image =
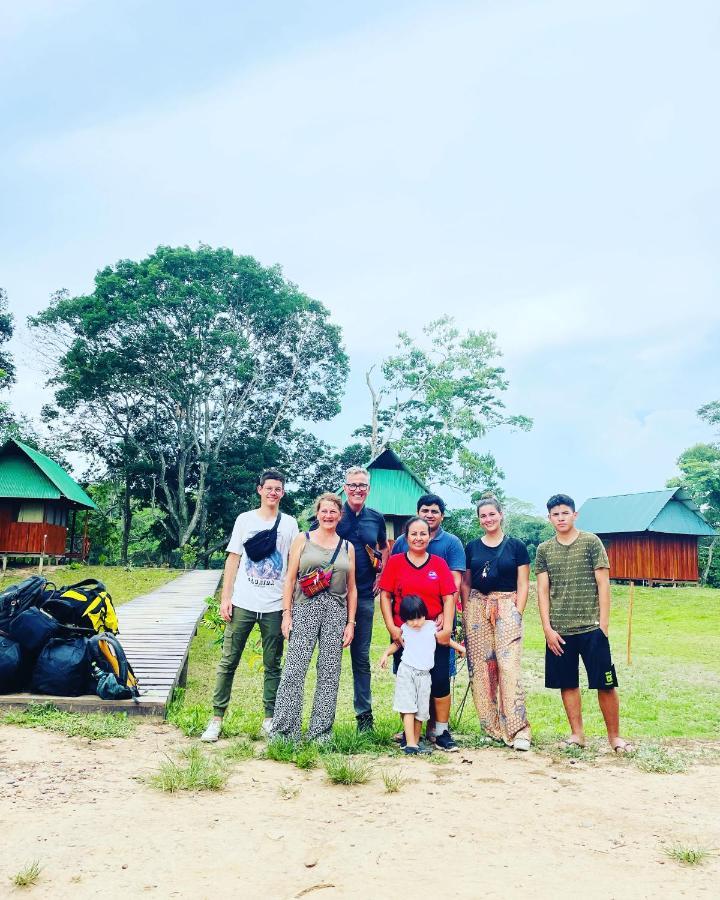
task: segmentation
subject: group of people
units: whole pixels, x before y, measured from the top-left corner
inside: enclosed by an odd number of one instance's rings
[[[336,710],[343,648],[350,650],[357,729],[362,732],[373,730],[370,651],[376,596],[390,641],[379,663],[386,667],[391,655],[396,678],[393,708],[401,716],[400,744],[408,755],[458,748],[450,731],[451,689],[456,654],[466,655],[473,699],[482,728],[491,739],[524,752],[531,747],[531,733],[521,676],[523,616],[529,593],[530,561],[526,545],[503,532],[503,509],[494,494],[483,495],[476,508],[483,534],[463,548],[460,540],[442,528],[446,505],[437,494],[425,494],[390,552],[383,516],[367,505],[371,474],[363,467],[351,467],[345,475],[345,499],[326,491],[315,500],[313,526],[302,534],[295,519],[279,510],[286,479],[279,470],[264,470],[258,481],[259,508],[238,515],[227,549],[220,613],[226,625],[213,699],[213,715],[201,739],[217,742],[230,700],[234,675],[253,626],[260,628],[264,670],[264,732],[270,737],[301,738],[304,685],[313,652],[317,646],[317,681],[306,739],[321,742],[330,738]],[[571,497],[556,493],[546,505],[556,536],[538,546],[535,563],[539,610],[546,641],[545,685],[560,690],[571,731],[564,744],[585,746],[579,685],[579,658],[583,659],[590,689],[596,689],[611,748],[620,753],[631,747],[620,735],[617,684],[608,638],[610,604],[609,561],[598,536],[577,530],[575,505]],[[459,610],[462,618],[464,643],[452,640]]]

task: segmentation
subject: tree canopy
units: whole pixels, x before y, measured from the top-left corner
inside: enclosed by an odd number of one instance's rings
[[[696,444],[683,452],[676,462],[682,474],[668,481],[668,487],[682,486],[686,488],[700,508],[705,519],[714,528],[720,532],[720,442]],[[720,556],[717,552],[718,537],[700,541],[699,550],[699,563],[702,582],[720,588]],[[698,415],[709,424],[720,426],[720,401],[716,401],[699,408]]]
[[[178,548],[202,534],[207,525],[208,489],[225,447],[242,445],[250,437],[263,443],[285,438],[296,418],[312,421],[332,418],[338,411],[349,366],[338,326],[332,323],[327,309],[284,278],[279,266],[265,267],[250,257],[202,245],[196,249],[162,246],[142,261],[123,260],[98,272],[92,293],[74,297],[60,291],[47,309],[29,321],[43,343],[55,351],[59,363],[50,380],[58,407],[70,415],[83,439],[83,449],[99,458],[125,481],[128,501],[133,479],[155,478],[158,502],[166,514],[162,523]]]
[[[502,395],[508,386],[504,369],[496,364],[500,354],[493,332],[467,330],[463,334],[446,315],[424,326],[422,340],[418,343],[405,331],[398,335],[397,352],[383,360],[380,366],[381,383],[375,386],[372,367],[366,377],[371,397],[371,422],[357,430],[356,435],[367,440],[370,456],[376,455],[385,443],[390,443],[412,470],[424,480],[437,481],[467,490],[478,487],[496,487],[503,474],[491,453],[478,451],[475,446],[491,429],[505,425],[527,430],[533,423],[527,416],[506,414]]]

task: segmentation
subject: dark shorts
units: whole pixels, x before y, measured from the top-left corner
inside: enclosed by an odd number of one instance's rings
[[[601,629],[597,628],[591,632],[562,636],[565,641],[562,656],[555,656],[546,645],[545,664],[545,684],[546,688],[565,689],[579,688],[579,659],[582,658],[588,677],[588,688],[594,690],[608,690],[618,686],[615,668],[612,662],[609,641]]]
[[[433,667],[430,671],[431,681],[431,689],[430,696],[433,698],[442,698],[450,695],[449,653],[450,649],[449,645],[436,644],[434,658],[435,662]],[[402,656],[403,648],[402,647],[394,654],[393,661],[393,671],[396,675]]]

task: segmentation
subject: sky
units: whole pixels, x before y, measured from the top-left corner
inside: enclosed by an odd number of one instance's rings
[[[505,491],[541,509],[548,495],[562,490],[577,498],[661,489],[684,448],[714,436],[695,414],[699,406],[720,397],[720,235],[719,4],[712,2],[554,0],[481,2],[249,2],[141,0],[3,0],[0,21],[0,283],[7,291],[18,330],[12,345],[19,371],[12,406],[32,416],[49,398],[42,361],[23,322],[47,305],[54,290],[87,293],[97,270],[122,258],[141,259],[161,244],[226,246],[283,268],[286,277],[326,305],[341,326],[352,369],[342,414],[314,430],[340,447],[370,415],[363,373],[392,351],[398,329],[417,335],[432,318],[449,313],[462,328],[495,331],[510,385],[505,398],[508,412],[534,418],[530,433],[494,430],[477,448],[494,453],[506,474]]]

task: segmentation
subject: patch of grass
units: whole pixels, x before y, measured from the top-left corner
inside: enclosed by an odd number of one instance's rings
[[[240,738],[232,741],[220,751],[220,755],[225,759],[229,761],[242,761],[254,758],[255,752],[253,745],[247,738]]]
[[[185,689],[181,688],[176,688],[171,702],[168,707],[166,720],[177,726],[187,737],[196,737],[202,734],[212,714],[212,709],[206,706],[194,705],[188,706],[184,705]]]
[[[278,789],[278,793],[282,799],[287,800],[296,798],[300,792],[300,787],[295,785],[280,785]]]
[[[25,710],[13,710],[5,713],[0,721],[5,723],[22,727],[38,727],[72,736],[78,736],[93,740],[112,738],[124,738],[129,736],[135,731],[135,722],[124,713],[97,713],[81,714],[59,710],[52,702],[38,704],[30,704]]]
[[[90,565],[73,563],[69,565],[59,566],[45,566],[42,575],[58,587],[78,582],[88,578],[93,578],[103,582],[111,595],[115,606],[119,606],[135,597],[152,591],[182,574],[183,570],[164,568],[124,566]],[[32,574],[37,574],[37,567],[29,569],[8,569],[4,578],[0,577],[0,591]]]
[[[295,765],[299,768],[305,770],[313,769],[317,767],[319,758],[319,752],[318,747],[314,744],[309,742],[298,746],[295,755]]]
[[[445,765],[451,763],[451,756],[442,752],[433,752],[432,754],[422,756],[426,761],[435,765]]]
[[[38,860],[33,860],[11,878],[12,883],[17,887],[24,888],[36,884],[40,875],[42,868]]]
[[[495,741],[484,733],[464,735],[458,741],[463,748],[474,749],[485,749],[493,747],[504,749],[504,744]]]
[[[715,852],[705,847],[694,847],[683,845],[678,843],[670,847],[663,849],[666,856],[682,865],[689,866],[701,865]]]
[[[323,762],[329,781],[335,784],[351,785],[368,783],[371,772],[371,764],[363,757],[344,756],[340,754],[327,755]]]
[[[386,793],[396,793],[400,791],[403,786],[407,783],[407,778],[401,770],[395,769],[381,769],[381,775]]]
[[[650,743],[641,745],[637,750],[627,755],[640,770],[647,772],[665,774],[672,774],[686,771],[687,763],[679,754],[671,752],[659,745]]]
[[[282,736],[278,736],[269,741],[262,755],[263,758],[281,762],[290,763],[294,761],[296,752],[296,746],[295,742]]]
[[[198,745],[194,745],[182,751],[181,756],[185,762],[178,762],[168,759],[162,763],[157,773],[149,777],[148,781],[154,788],[172,793],[183,791],[219,790],[224,787],[229,776],[227,762],[219,755],[207,756]]]

